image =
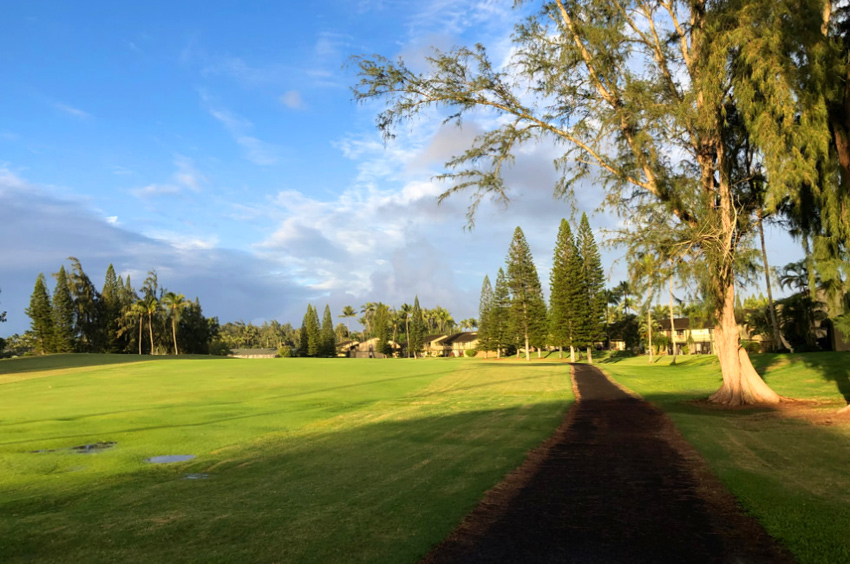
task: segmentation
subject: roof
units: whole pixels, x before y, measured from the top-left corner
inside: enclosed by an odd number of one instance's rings
[[[684,318],[674,318],[674,324],[675,330],[686,330],[690,329],[690,319],[686,317]],[[659,321],[659,324],[662,330],[666,331],[670,330],[670,318],[666,318]]]
[[[478,340],[477,332],[463,332],[451,335],[447,340],[445,344],[464,343],[473,342]]]
[[[439,333],[441,334],[434,334],[425,336],[424,339],[425,342],[430,342],[443,339],[444,338],[448,337],[448,335],[444,333]]]
[[[252,349],[241,349],[231,349],[231,356],[253,356],[274,355],[278,354],[276,349],[256,348]]]

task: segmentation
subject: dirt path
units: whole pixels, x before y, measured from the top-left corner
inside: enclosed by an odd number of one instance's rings
[[[792,558],[769,537],[755,520],[743,514],[732,497],[709,471],[704,461],[681,436],[663,412],[621,390],[593,366],[574,365],[573,380],[578,399],[553,437],[530,455],[524,464],[491,492],[451,535],[424,558],[422,563],[509,563],[602,562],[609,563],[666,562],[791,562]]]

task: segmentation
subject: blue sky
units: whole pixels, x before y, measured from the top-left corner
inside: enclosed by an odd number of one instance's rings
[[[430,120],[412,125],[386,146],[373,125],[380,103],[358,105],[352,101],[353,69],[344,66],[352,55],[377,53],[419,64],[430,48],[483,42],[498,58],[506,53],[514,14],[508,1],[427,0],[414,3],[389,0],[329,1],[317,4],[273,2],[33,2],[6,3],[0,23],[0,229],[0,309],[10,312],[0,336],[26,330],[30,322],[24,313],[37,273],[54,273],[69,255],[78,257],[98,288],[110,261],[139,288],[147,270],[156,269],[165,287],[200,299],[206,314],[219,316],[221,321],[277,319],[299,323],[308,302],[334,309],[380,300],[396,306],[418,294],[424,307],[443,305],[459,319],[476,315],[482,276],[496,277],[516,224],[524,228],[545,284],[559,218],[570,215],[569,205],[551,200],[554,177],[551,147],[529,147],[508,174],[514,201],[508,209],[484,204],[473,231],[464,231],[466,201],[460,196],[438,207],[435,197],[446,187],[432,180],[443,164],[483,127],[473,119],[460,132]],[[796,259],[787,240],[775,233],[771,243],[776,265]],[[593,192],[579,195],[578,207],[592,211],[596,204]],[[598,215],[591,221],[598,229],[610,225],[611,219]],[[608,269],[613,283],[622,278],[622,268]],[[620,255],[606,252],[609,264]]]

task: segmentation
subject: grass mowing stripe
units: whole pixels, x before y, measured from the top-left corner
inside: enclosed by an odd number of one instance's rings
[[[116,365],[87,374],[79,371],[2,385],[13,412],[0,423],[0,442],[6,441],[8,428],[30,444],[0,445],[0,462],[8,471],[0,474],[0,560],[54,562],[185,560],[212,562],[253,561],[322,562],[412,562],[445,536],[484,494],[554,430],[572,398],[568,367],[556,363],[526,365],[465,359],[412,361],[312,359],[258,360],[195,360]],[[34,444],[66,444],[60,434],[118,439],[118,448],[92,455],[23,452]],[[191,462],[158,466],[143,463],[152,454],[198,454]],[[127,432],[133,421],[162,421],[162,428]],[[52,384],[67,386],[54,402],[41,402]],[[209,474],[207,479],[183,480],[186,473]],[[245,415],[222,421],[222,412]],[[115,405],[103,410],[105,398]]]
[[[643,357],[604,363],[600,366],[618,382],[664,409],[687,439],[707,460],[720,479],[738,498],[747,511],[756,516],[769,532],[788,546],[801,563],[850,562],[850,478],[847,473],[850,463],[850,428],[847,424],[830,426],[814,424],[781,411],[757,408],[722,410],[691,402],[706,397],[719,387],[721,380],[719,367],[714,357],[680,357],[673,367],[666,358],[651,367]],[[850,357],[849,353],[810,353],[795,355],[753,355],[753,361],[768,383],[781,395],[821,402],[812,408],[818,419],[835,412],[846,403],[844,393]]]

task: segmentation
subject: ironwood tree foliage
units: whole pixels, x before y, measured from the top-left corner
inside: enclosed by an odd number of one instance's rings
[[[470,221],[483,198],[509,199],[502,172],[522,145],[535,141],[550,142],[564,151],[556,162],[561,178],[555,187],[556,196],[571,196],[576,187],[600,186],[606,205],[628,217],[632,236],[659,228],[658,215],[664,216],[672,244],[665,251],[671,256],[689,256],[703,265],[704,288],[715,310],[717,348],[724,382],[711,401],[730,404],[780,401],[778,396],[761,380],[741,347],[734,315],[737,256],[750,242],[758,201],[730,179],[731,164],[727,144],[730,112],[738,114],[769,181],[765,199],[769,208],[788,198],[797,199],[802,186],[824,187],[823,163],[831,148],[824,93],[831,67],[824,51],[823,0],[729,0],[725,1],[627,0],[556,0],[534,3],[534,14],[519,14],[510,59],[503,67],[492,63],[483,45],[433,52],[428,70],[420,73],[384,57],[357,58],[361,79],[354,90],[356,99],[385,98],[388,104],[376,119],[380,129],[391,138],[394,128],[428,110],[447,111],[440,116],[459,123],[480,111],[498,116],[494,127],[478,136],[467,150],[449,161],[443,177],[454,184],[440,197],[471,190]],[[516,2],[520,10],[530,9],[531,2]]]
[[[530,347],[535,346],[539,348],[545,344],[547,332],[546,307],[540,282],[530,249],[521,228],[516,227],[506,260],[507,272],[507,283],[510,293],[509,326],[515,338],[520,344],[524,344],[526,360],[530,360]]]

